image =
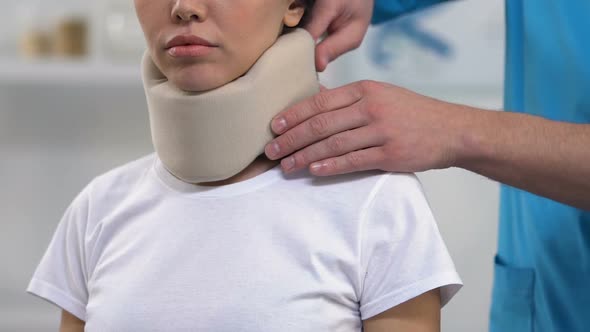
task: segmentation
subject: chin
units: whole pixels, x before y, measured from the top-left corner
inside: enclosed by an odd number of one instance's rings
[[[183,78],[176,79],[172,78],[171,82],[180,89],[189,92],[202,92],[214,89],[219,87],[225,84],[225,83],[212,80],[196,80],[195,78],[181,79]]]
[[[214,89],[222,86],[233,80],[233,78],[227,78],[218,73],[206,72],[199,70],[192,70],[188,68],[181,69],[169,77],[171,82],[180,89],[189,92],[202,92]]]
[[[174,85],[180,89],[187,92],[203,92],[214,89],[220,86],[222,85],[214,84],[209,84],[202,82],[197,82],[178,80],[180,81],[171,80]]]

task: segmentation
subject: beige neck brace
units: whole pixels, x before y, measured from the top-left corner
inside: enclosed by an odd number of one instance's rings
[[[171,84],[156,66],[147,51],[142,62],[142,74],[148,105],[153,143],[157,154],[168,171],[185,182],[196,183],[224,180],[238,174],[264,152],[264,147],[273,137],[270,125],[272,118],[280,111],[295,103],[319,92],[319,84],[315,70],[314,53],[315,43],[306,30],[298,29],[279,38],[273,46],[266,51],[245,75],[217,89],[199,93],[192,93],[181,90]]]

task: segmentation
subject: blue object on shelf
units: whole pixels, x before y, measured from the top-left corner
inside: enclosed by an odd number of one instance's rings
[[[441,37],[432,32],[427,30],[420,25],[420,21],[431,14],[438,9],[424,10],[420,13],[404,16],[394,20],[384,23],[378,27],[376,32],[373,37],[369,39],[369,57],[373,63],[379,66],[388,68],[395,59],[395,53],[386,48],[387,42],[393,38],[403,38],[409,40],[424,51],[432,53],[442,58],[449,58],[453,56],[453,49],[451,45]]]

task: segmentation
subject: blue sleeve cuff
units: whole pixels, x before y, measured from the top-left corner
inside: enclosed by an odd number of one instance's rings
[[[415,10],[433,5],[448,0],[375,0],[373,15],[371,23],[374,24],[379,24],[395,18],[401,15]]]

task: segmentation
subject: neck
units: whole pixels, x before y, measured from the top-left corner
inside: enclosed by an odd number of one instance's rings
[[[262,174],[278,165],[281,161],[276,161],[270,160],[264,155],[260,155],[250,164],[241,172],[227,179],[218,181],[198,183],[198,185],[205,186],[222,186],[236,183],[244,181],[255,177]]]
[[[261,56],[245,75],[219,88],[204,92],[193,93],[180,90],[167,79],[152,60],[149,53],[145,53],[142,70],[150,117],[150,124],[155,150],[168,171],[184,182],[211,185],[221,185],[242,181],[262,173],[276,165],[263,158],[256,158],[264,153],[264,147],[274,137],[269,124],[277,113],[295,103],[319,92],[319,84],[315,70],[313,38],[303,29],[282,36]]]

